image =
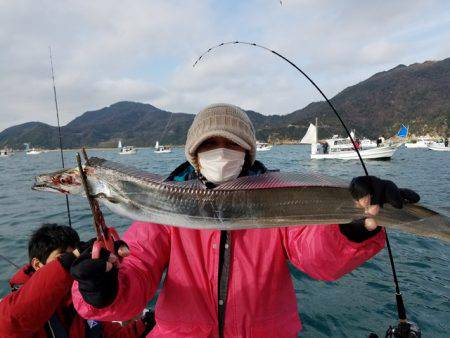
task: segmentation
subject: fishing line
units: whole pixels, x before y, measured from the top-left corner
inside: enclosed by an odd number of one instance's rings
[[[279,53],[269,48],[252,42],[236,41],[230,41],[228,42],[223,42],[212,47],[207,50],[199,56],[193,65],[194,68],[204,57],[207,54],[220,47],[227,45],[233,45],[242,44],[263,49],[279,57],[288,63],[304,76],[318,91],[327,102],[345,130],[349,138],[352,143],[357,154],[366,176],[369,176],[368,171],[355,142],[349,130],[334,106],[328,98],[315,82],[301,69],[293,62]],[[397,310],[400,324],[406,323],[406,311],[404,306],[402,294],[400,291],[399,283],[397,277],[393,256],[386,229],[385,233],[388,252],[396,293],[396,298]]]
[[[161,141],[161,143],[163,143],[163,139],[165,135],[167,130],[168,130],[169,125],[172,119],[172,112],[170,112],[170,115],[167,123],[166,124],[160,139]]]
[[[52,79],[53,87],[54,98],[56,113],[58,129],[59,139],[60,153],[62,166],[63,170],[65,167],[63,151],[61,130],[59,116],[59,111],[57,98],[55,82],[53,65],[51,48],[49,45],[49,51],[51,70]],[[72,227],[71,216],[70,211],[69,200],[67,195],[65,195],[67,212],[69,224],[70,227]]]
[[[20,266],[13,262],[13,261],[1,254],[0,253],[0,258],[4,259],[6,261],[15,267],[19,269],[20,267]]]
[[[213,50],[226,45],[243,44],[263,49],[272,53],[283,59],[296,69],[316,88],[326,101],[332,109],[335,114],[341,123],[349,137],[356,151],[362,166],[366,175],[369,176],[368,171],[358,149],[354,140],[349,130],[333,105],[327,97],[314,81],[302,70],[298,66],[288,59],[279,53],[275,51],[261,45],[255,43],[238,41],[227,42],[221,43],[210,48],[205,52],[197,59],[193,65],[194,68],[202,59],[205,55],[209,53]]]

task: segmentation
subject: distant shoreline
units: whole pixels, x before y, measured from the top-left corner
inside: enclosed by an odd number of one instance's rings
[[[268,144],[277,145],[303,145],[298,141],[284,141],[282,142],[276,142],[270,143]],[[100,151],[105,150],[115,150],[119,148],[115,147],[85,147],[87,151],[88,150]],[[60,151],[59,147],[55,149],[35,148],[46,152],[51,152]],[[79,151],[83,148],[81,147],[79,148],[64,148],[63,151]],[[184,145],[167,145],[168,147],[177,148],[183,148],[186,146]],[[152,149],[155,147],[151,146],[147,146],[149,147],[133,147],[136,149]],[[15,152],[20,152],[26,150],[20,149],[14,149]]]

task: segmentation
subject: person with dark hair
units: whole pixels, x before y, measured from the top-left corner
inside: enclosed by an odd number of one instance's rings
[[[76,246],[80,241],[78,234],[75,230],[70,227],[56,224],[44,224],[31,235],[28,245],[28,253],[31,267],[36,271],[47,263],[51,262],[65,252],[70,252],[74,250]]]
[[[140,337],[148,332],[152,326],[151,312],[146,318],[135,321],[124,327],[117,323],[86,320],[79,316],[73,306],[70,291],[73,281],[69,273],[69,269],[82,250],[90,246],[86,243],[80,242],[80,238],[75,230],[67,226],[55,224],[44,224],[32,233],[28,245],[29,263],[19,270],[10,281],[10,285],[13,292],[0,301],[0,337],[72,337],[76,338],[113,337]]]
[[[378,137],[376,143],[378,148],[379,147],[381,146],[383,141],[382,138],[383,137],[379,137],[379,139]]]
[[[328,154],[328,150],[329,146],[328,142],[325,141],[323,144],[323,152],[324,154]]]

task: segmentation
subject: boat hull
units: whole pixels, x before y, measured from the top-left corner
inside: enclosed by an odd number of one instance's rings
[[[448,152],[450,152],[450,147],[445,147],[444,145],[438,146],[434,145],[432,146],[428,146],[428,149],[435,151]]]
[[[411,149],[416,149],[420,148],[424,149],[428,148],[428,143],[418,142],[416,143],[405,143],[405,147]]]
[[[361,158],[369,160],[390,160],[393,155],[399,146],[386,146],[384,147],[372,148],[368,149],[360,150]],[[332,159],[351,160],[355,160],[359,159],[356,151],[352,150],[350,151],[343,151],[331,153],[323,154],[311,154],[311,159]]]
[[[138,150],[134,149],[130,151],[122,151],[118,153],[121,155],[130,155],[135,154],[138,152],[136,151]]]

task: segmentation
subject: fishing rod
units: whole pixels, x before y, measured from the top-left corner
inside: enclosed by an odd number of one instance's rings
[[[51,69],[51,72],[53,87],[54,98],[56,113],[58,129],[59,139],[60,153],[62,166],[63,170],[65,167],[63,150],[61,130],[59,116],[59,110],[57,98],[55,82],[53,65],[51,48],[49,45],[49,53]],[[70,210],[68,195],[65,195],[67,212],[69,226],[72,227],[71,217]]]
[[[0,258],[1,258],[13,266],[19,269],[20,269],[20,266],[15,263],[11,260],[5,256],[1,254],[0,253]]]
[[[271,53],[282,59],[293,67],[305,77],[317,90],[326,101],[338,119],[345,130],[357,154],[366,176],[369,176],[367,168],[362,158],[355,141],[346,125],[334,106],[317,84],[301,69],[293,62],[286,57],[274,50],[256,43],[241,41],[230,41],[228,42],[223,42],[209,48],[197,58],[193,65],[194,68],[205,56],[214,50],[227,45],[236,45],[241,44],[259,48]],[[414,323],[407,321],[406,312],[401,291],[399,285],[393,256],[387,232],[385,231],[386,242],[396,293],[396,303],[399,322],[397,326],[389,327],[386,333],[386,337],[420,337],[420,328]]]

